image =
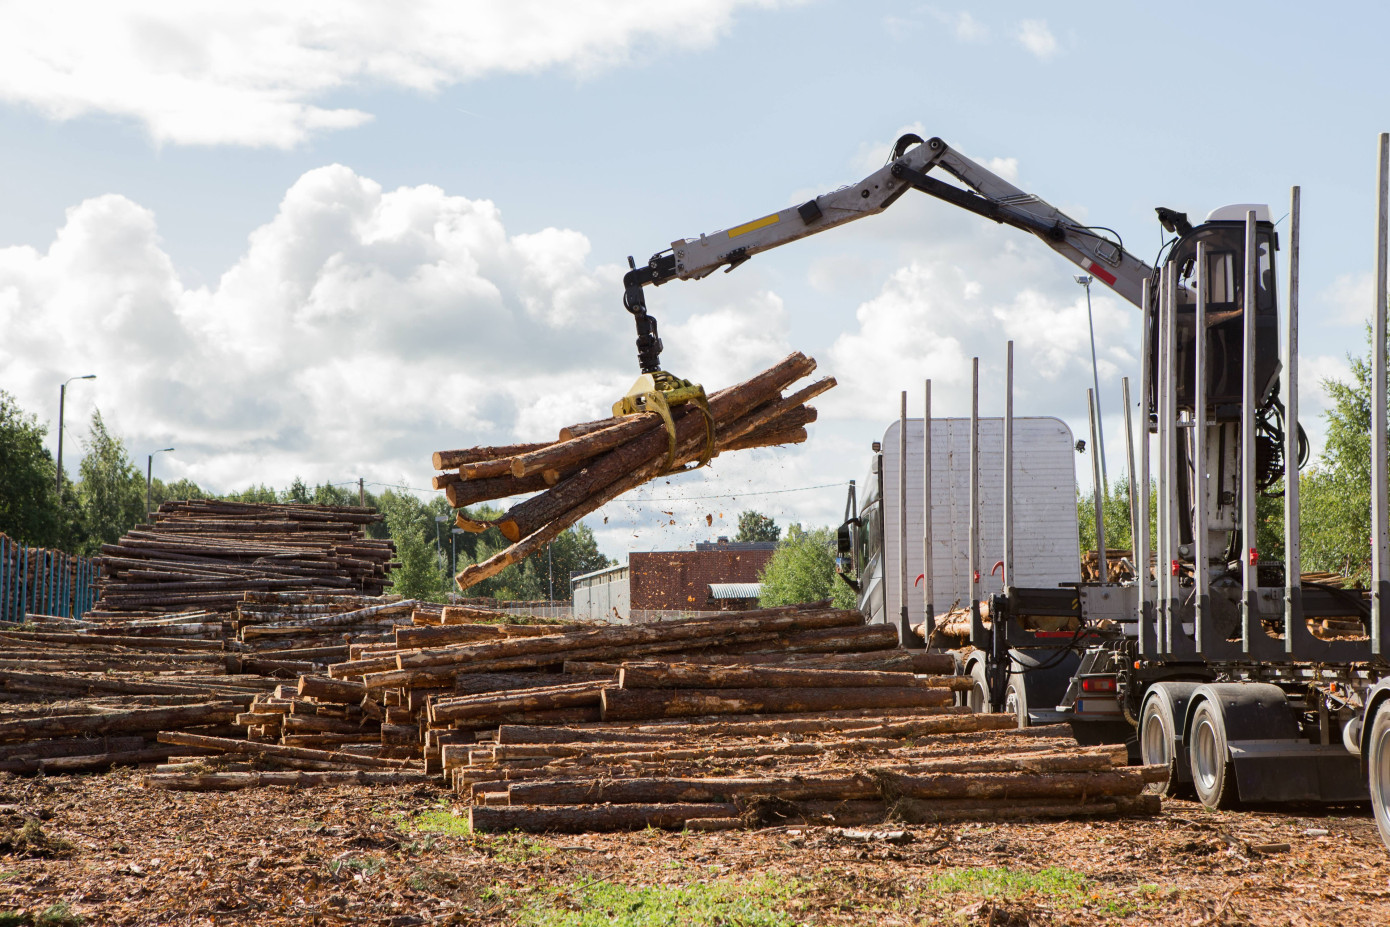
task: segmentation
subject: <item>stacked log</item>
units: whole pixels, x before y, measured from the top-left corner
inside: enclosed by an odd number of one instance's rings
[[[1013,730],[1011,716],[957,714],[928,719],[803,722],[796,742],[733,724],[715,733],[705,725],[609,725],[601,732],[611,739],[592,741],[597,729],[572,729],[573,739],[564,739],[565,729],[547,728],[542,743],[512,743],[531,739],[504,727],[494,745],[446,747],[458,790],[471,798],[470,824],[479,831],[579,832],[646,828],[712,829],[794,823],[871,824],[891,819],[913,822],[1139,814],[1152,814],[1159,809],[1159,797],[1144,790],[1167,777],[1166,767],[1125,768],[1125,748],[1083,748],[1047,729]]]
[[[363,526],[382,520],[374,509],[342,506],[252,504],[207,500],[164,502],[149,524],[131,531],[114,544],[103,545],[98,561],[103,574],[98,581],[100,597],[92,613],[99,618],[137,612],[173,613],[194,608],[220,613],[233,612],[247,591],[330,592],[377,596],[387,587],[394,549],[391,541],[366,538]]]
[[[836,384],[830,377],[783,396],[783,391],[815,369],[815,361],[797,353],[750,379],[708,396],[708,408],[713,430],[711,437],[703,411],[690,403],[674,408],[669,432],[660,414],[649,412],[568,426],[554,442],[471,448],[435,452],[434,468],[448,471],[434,477],[434,488],[443,489],[455,508],[522,494],[536,494],[510,507],[500,518],[480,522],[461,513],[457,525],[469,531],[499,530],[512,545],[483,562],[465,567],[455,579],[464,589],[531,555],[569,526],[624,493],[656,477],[722,452],[806,441],[806,425],[816,420],[816,411],[805,403]]]

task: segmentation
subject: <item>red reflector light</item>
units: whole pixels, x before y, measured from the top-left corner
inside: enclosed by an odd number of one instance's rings
[[[1249,565],[1256,565],[1258,561],[1258,556],[1256,548],[1253,547],[1249,549]]]
[[[981,577],[980,571],[976,570],[973,575],[975,584],[979,584]]]
[[[1180,565],[1179,560],[1174,559],[1171,563],[1171,575],[1176,576],[1180,576]]]
[[[1114,692],[1116,689],[1116,683],[1113,678],[1095,677],[1083,679],[1081,686],[1082,690],[1086,692]]]

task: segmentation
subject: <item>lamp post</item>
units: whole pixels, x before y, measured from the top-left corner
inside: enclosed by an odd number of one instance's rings
[[[61,501],[61,490],[63,470],[62,460],[65,396],[67,384],[76,380],[84,380],[95,379],[97,375],[87,375],[69,378],[60,385],[60,404],[58,428],[58,438],[56,472],[56,482],[55,486],[58,497]]]
[[[457,565],[456,542],[459,535],[465,533],[463,529],[456,527],[451,529],[451,562],[450,577],[455,576],[457,572]]]
[[[1075,282],[1085,287],[1092,358],[1095,414],[1097,426],[1096,447],[1094,451],[1098,456],[1100,464],[1101,486],[1096,487],[1098,501],[1097,506],[1098,510],[1102,509],[1104,500],[1108,495],[1108,477],[1105,460],[1103,427],[1101,414],[1097,356],[1091,302],[1090,288],[1093,278],[1089,275],[1074,275]]]
[[[448,520],[448,516],[438,515],[434,518],[436,525],[436,539],[437,555],[443,560],[442,549],[442,545],[440,537],[440,525]],[[448,580],[446,575],[443,580],[442,591],[447,595],[448,587]]]
[[[152,467],[153,456],[158,453],[165,452],[171,452],[176,449],[172,447],[160,449],[149,454],[147,458],[147,481],[146,504],[146,520],[149,521],[151,510]]]

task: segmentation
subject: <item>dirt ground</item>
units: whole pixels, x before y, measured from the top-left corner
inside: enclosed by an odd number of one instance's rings
[[[862,834],[818,827],[702,834],[646,833],[549,837],[469,835],[450,795],[433,787],[268,789],[231,793],[173,793],[143,789],[137,770],[106,775],[0,779],[0,925],[205,925],[646,924],[955,924],[1006,927],[1059,924],[1263,925],[1390,924],[1390,861],[1366,809],[1210,812],[1193,803],[1175,801],[1153,819],[882,827]]]

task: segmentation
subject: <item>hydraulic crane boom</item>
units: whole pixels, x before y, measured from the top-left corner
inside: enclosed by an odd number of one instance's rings
[[[924,140],[911,133],[898,139],[888,163],[858,183],[731,228],[673,242],[670,249],[654,255],[645,266],[635,267],[624,277],[624,305],[637,318],[639,363],[644,374],[658,370],[661,347],[654,319],[647,315],[643,288],[676,279],[700,279],[725,266],[730,271],[757,254],[864,217],[883,212],[908,190],[915,189],[990,219],[1032,233],[1058,253],[1108,285],[1132,304],[1141,308],[1144,281],[1153,275],[1152,267],[1125,251],[1119,240],[1101,233],[1109,230],[1085,226],[1034,195],[1026,193],[993,172],[956,151],[939,138]],[[964,183],[964,188],[928,175],[937,167]]]

